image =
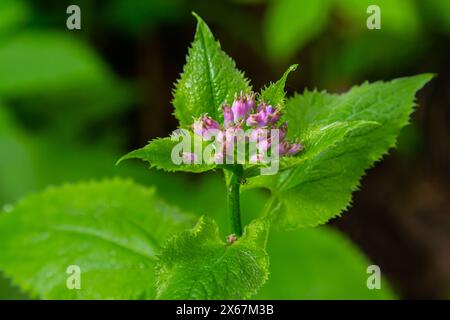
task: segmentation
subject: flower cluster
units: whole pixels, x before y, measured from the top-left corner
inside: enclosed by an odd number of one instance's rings
[[[258,152],[250,155],[250,160],[254,162],[263,162],[263,158],[260,153],[268,152],[274,142],[274,138],[278,138],[278,156],[291,156],[296,154],[304,148],[299,142],[289,142],[286,138],[287,129],[288,127],[287,122],[279,123],[282,115],[282,113],[280,109],[262,102],[257,105],[254,92],[249,94],[243,94],[235,98],[231,106],[226,103],[223,107],[223,123],[219,125],[219,122],[207,115],[202,116],[192,124],[194,134],[202,137],[204,141],[211,141],[214,137],[222,151],[217,153],[214,161],[222,163],[225,155],[223,151],[234,147],[239,132],[246,132],[246,142],[255,142],[257,147]],[[278,134],[275,137],[272,133],[276,130]]]

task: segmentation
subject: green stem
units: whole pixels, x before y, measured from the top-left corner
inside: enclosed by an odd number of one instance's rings
[[[240,209],[240,186],[242,178],[243,173],[243,169],[241,165],[236,165],[229,169],[229,175],[227,189],[228,210],[229,212],[231,224],[231,232],[238,236],[242,236],[242,227]]]

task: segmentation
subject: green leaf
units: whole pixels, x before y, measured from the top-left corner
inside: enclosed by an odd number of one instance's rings
[[[2,150],[0,160],[0,207],[3,201],[9,201],[16,198],[17,195],[27,191],[34,186],[34,182],[35,178],[38,173],[36,170],[33,155],[33,150],[31,150],[28,138],[23,131],[7,108],[0,103],[0,150]]]
[[[152,190],[135,184],[130,181],[116,179],[99,182],[81,183],[54,188],[27,197],[0,215],[0,269],[25,291],[36,297],[47,299],[119,299],[154,298],[154,267],[161,244],[172,234],[183,230],[191,225],[191,219],[157,198]],[[81,270],[81,290],[69,290],[66,286],[67,277],[66,270],[71,265],[78,265]]]
[[[109,82],[112,75],[96,54],[82,42],[73,37],[63,33],[44,31],[34,31],[32,32],[24,32],[1,43],[0,50],[0,93],[9,96],[28,94],[40,94],[44,91],[49,91],[58,88],[71,86],[79,81],[88,81],[86,87],[103,82]]]
[[[268,278],[268,256],[264,250],[267,234],[267,223],[261,220],[256,220],[246,228],[243,236],[231,245],[224,242],[220,239],[218,229],[215,221],[202,217],[195,228],[174,237],[169,240],[161,255],[157,268],[157,298],[162,299],[242,299],[247,298],[254,294]]]
[[[28,3],[22,0],[3,0],[0,4],[0,37],[3,37],[23,26],[29,18],[30,14],[30,9]]]
[[[106,116],[122,112],[129,106],[132,99],[132,93],[129,87],[120,81],[94,51],[81,40],[65,32],[43,31],[34,30],[21,33],[0,42],[0,94],[3,98],[14,100],[20,112],[33,119],[37,127],[41,127],[47,132],[50,126],[57,126],[59,136],[76,132],[84,132],[86,125],[98,121],[105,121]]]
[[[330,7],[330,0],[277,0],[271,2],[265,18],[263,31],[267,49],[270,57],[275,60],[287,60],[306,44],[309,41],[316,36],[325,28]]]
[[[144,147],[130,152],[118,160],[117,165],[124,160],[131,159],[140,159],[148,162],[150,166],[158,169],[162,169],[166,171],[173,172],[177,171],[192,172],[198,173],[214,169],[216,165],[212,164],[207,164],[203,163],[199,164],[192,163],[192,164],[186,163],[175,164],[171,157],[173,149],[181,142],[171,140],[171,138],[159,138],[152,141]],[[197,159],[202,159],[202,152],[195,152],[194,147],[193,146],[191,151]],[[197,138],[195,135],[193,139]]]
[[[431,79],[431,75],[425,74],[412,77],[399,79],[388,82],[365,83],[361,86],[352,88],[349,92],[341,95],[332,95],[322,92],[306,92],[289,100],[286,105],[286,118],[289,123],[289,138],[299,138],[306,147],[295,159],[296,163],[291,168],[273,176],[265,176],[249,179],[249,186],[265,187],[271,189],[276,202],[273,207],[280,224],[293,227],[311,227],[325,222],[339,214],[349,206],[352,192],[358,189],[361,176],[394,145],[401,128],[407,124],[414,105],[415,92]]]
[[[270,257],[270,278],[255,298],[260,299],[336,299],[340,300],[353,299],[359,300],[364,299],[391,299],[395,298],[382,272],[381,289],[377,290],[368,290],[367,285],[367,279],[370,275],[367,271],[367,267],[372,264],[352,242],[339,232],[325,226],[317,228],[305,229],[300,231],[288,232],[283,230],[271,232],[267,246],[267,251]]]
[[[287,71],[283,74],[282,78],[275,83],[272,83],[261,91],[261,100],[271,105],[276,106],[283,107],[285,100],[285,86],[287,78],[289,74],[297,69],[298,65],[296,64],[289,67]]]
[[[203,20],[198,16],[194,14],[198,21],[195,37],[187,57],[187,61],[184,67],[182,76],[175,85],[173,104],[175,108],[175,115],[179,121],[181,126],[187,126],[193,123],[193,117],[197,117],[203,114],[208,113],[212,118],[219,119],[223,116],[219,109],[224,102],[231,103],[236,93],[251,91],[248,81],[240,71],[236,69],[234,61],[222,51],[219,43],[215,39],[209,28]]]

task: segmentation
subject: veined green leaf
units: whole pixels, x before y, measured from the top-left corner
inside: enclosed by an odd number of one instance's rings
[[[171,140],[171,138],[159,138],[152,141],[144,147],[130,152],[118,160],[117,164],[126,159],[140,159],[146,161],[153,167],[167,171],[172,172],[176,171],[193,172],[197,173],[215,169],[215,164],[207,164],[203,163],[202,156],[203,156],[202,152],[196,152],[193,145],[191,151],[196,159],[202,160],[202,163],[198,164],[192,163],[183,163],[177,164],[173,161],[171,156],[174,149],[180,142]],[[200,139],[200,137],[194,137],[194,139]]]
[[[315,226],[325,222],[339,214],[349,206],[352,192],[358,188],[361,176],[394,145],[400,129],[408,123],[410,114],[413,110],[415,93],[432,78],[431,74],[422,75],[394,80],[386,83],[378,82],[355,87],[345,94],[339,95],[332,95],[322,92],[306,92],[289,100],[286,105],[286,118],[289,123],[289,137],[299,138],[305,146],[305,150],[299,155],[291,168],[273,176],[263,176],[249,179],[249,186],[265,187],[271,189],[276,200],[274,207],[281,224],[289,226],[300,227]]]
[[[47,299],[119,299],[154,298],[154,266],[162,243],[172,234],[191,227],[191,219],[157,198],[152,190],[135,184],[130,181],[116,179],[97,182],[73,184],[47,190],[27,197],[0,215],[0,269],[25,291],[36,297]],[[72,265],[78,265],[81,271],[81,290],[69,290],[65,284],[69,276],[65,271]]]
[[[231,103],[236,93],[249,91],[251,88],[248,81],[240,71],[236,69],[234,61],[222,51],[219,43],[215,39],[209,28],[203,20],[198,16],[194,14],[198,21],[195,37],[187,57],[187,61],[181,77],[175,85],[173,104],[175,108],[175,115],[180,122],[180,126],[184,127],[193,123],[193,117],[197,117],[203,114],[208,113],[212,118],[219,119],[223,116],[219,109],[224,102]]]
[[[220,239],[216,223],[208,218],[201,218],[195,228],[185,232],[170,239],[162,252],[157,268],[157,298],[162,299],[241,299],[249,297],[257,291],[266,280],[268,276],[268,257],[264,249],[267,237],[268,225],[264,220],[256,220],[246,228],[243,236],[232,244],[227,244]]]

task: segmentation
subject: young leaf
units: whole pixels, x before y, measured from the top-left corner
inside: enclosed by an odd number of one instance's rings
[[[198,16],[194,14],[198,21],[195,37],[187,57],[187,61],[181,77],[175,86],[173,104],[175,108],[175,115],[182,127],[192,124],[194,118],[206,113],[215,119],[219,119],[223,115],[219,111],[220,105],[224,102],[231,103],[236,93],[250,91],[249,81],[244,77],[243,73],[236,69],[234,61],[222,51],[219,43],[215,39],[209,28],[203,20]]]
[[[264,250],[267,234],[267,223],[261,220],[256,220],[246,228],[243,236],[232,244],[227,244],[220,239],[216,222],[207,218],[201,218],[197,225],[192,229],[170,239],[163,251],[156,269],[157,283],[157,298],[162,299],[242,299],[247,298],[254,294],[268,278],[268,256]]]
[[[352,192],[358,188],[361,176],[394,145],[400,129],[408,123],[410,114],[413,110],[415,92],[431,79],[431,75],[426,74],[387,82],[379,82],[356,87],[345,94],[337,95],[315,92],[306,92],[288,101],[286,105],[286,118],[289,123],[290,136],[302,140],[306,148],[297,158],[292,168],[274,176],[260,177],[249,179],[249,186],[267,187],[271,190],[279,205],[274,205],[280,223],[296,227],[316,226],[339,214],[349,206]]]
[[[268,104],[274,106],[278,106],[280,107],[284,105],[285,99],[285,85],[288,75],[292,72],[296,70],[298,65],[295,64],[289,67],[287,71],[283,74],[282,78],[275,83],[272,83],[261,91],[261,100]]]
[[[157,198],[152,190],[135,184],[130,181],[116,179],[99,182],[82,183],[53,188],[27,197],[15,205],[9,210],[0,214],[0,269],[26,292],[33,296],[48,299],[119,299],[154,298],[154,266],[161,244],[172,234],[191,227],[191,219]],[[69,290],[65,284],[69,276],[66,271],[70,265],[78,265],[81,271],[80,282],[81,290]]]
[[[185,163],[175,164],[171,157],[173,151],[176,145],[181,142],[171,140],[171,138],[159,138],[152,141],[144,147],[130,152],[119,159],[117,163],[118,164],[124,160],[131,159],[140,159],[146,161],[153,167],[171,172],[180,171],[197,173],[215,169],[215,164],[206,164],[202,162],[201,164],[189,163]],[[195,158],[202,159],[202,153],[196,153],[192,149],[192,153]]]

